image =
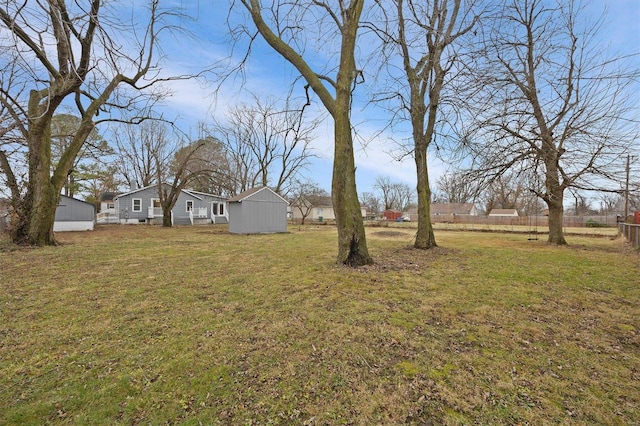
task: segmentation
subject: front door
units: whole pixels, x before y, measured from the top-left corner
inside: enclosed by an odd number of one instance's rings
[[[160,202],[161,201],[157,198],[153,198],[155,199],[151,199],[151,204],[153,207],[154,217],[162,217],[162,208]]]

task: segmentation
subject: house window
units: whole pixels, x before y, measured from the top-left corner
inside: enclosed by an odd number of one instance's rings
[[[187,200],[186,203],[186,212],[193,211],[194,207],[193,201],[191,200]]]
[[[216,203],[212,203],[212,214],[216,216],[220,215],[224,215],[224,204],[220,203],[221,204]]]
[[[132,199],[132,212],[142,212],[142,199],[137,198],[133,198],[135,199]]]
[[[107,203],[106,205],[106,209],[109,210],[114,210],[115,208],[115,203]]]

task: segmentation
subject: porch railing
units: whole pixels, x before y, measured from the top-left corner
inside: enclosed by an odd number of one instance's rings
[[[193,225],[194,223],[194,219],[196,218],[200,219],[201,218],[207,218],[207,208],[206,208],[201,207],[189,210],[189,219],[191,224]]]
[[[161,207],[157,207],[149,206],[148,209],[147,217],[148,219],[152,219],[158,217],[162,217],[163,215],[163,211]]]
[[[108,211],[106,212],[102,212],[98,213],[96,219],[98,223],[104,224],[108,224],[117,223],[118,221],[118,215],[114,212]]]

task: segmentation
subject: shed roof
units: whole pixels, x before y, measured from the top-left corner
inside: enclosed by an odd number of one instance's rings
[[[71,200],[89,205],[95,208],[95,205],[92,203],[87,201],[72,197],[62,194],[60,194],[60,196],[58,206],[63,199],[70,200]]]
[[[435,215],[439,214],[441,215],[446,214],[467,215],[471,214],[474,207],[474,203],[430,203],[430,214]],[[417,208],[410,208],[407,212],[411,214],[417,214]]]
[[[289,204],[288,201],[274,191],[269,188],[265,186],[263,187],[255,187],[245,191],[235,196],[228,199],[227,201],[230,203],[239,203],[246,199],[247,199],[260,192],[264,190],[269,191],[274,194],[278,197],[285,203]]]

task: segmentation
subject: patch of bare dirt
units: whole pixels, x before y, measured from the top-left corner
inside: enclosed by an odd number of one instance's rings
[[[364,266],[360,268],[363,272],[373,272],[396,271],[406,270],[411,271],[418,271],[426,269],[435,261],[443,257],[457,257],[459,252],[453,249],[438,247],[426,250],[413,248],[409,246],[386,252],[381,255],[375,256],[373,265]]]
[[[380,231],[374,232],[370,235],[381,237],[406,237],[410,234],[408,234],[404,232],[397,231],[393,231],[389,230],[390,231]]]

